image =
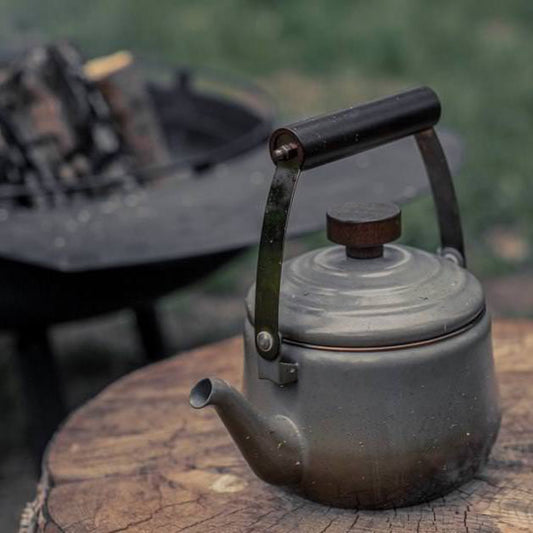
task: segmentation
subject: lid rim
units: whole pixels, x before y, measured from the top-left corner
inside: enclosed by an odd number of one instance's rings
[[[477,315],[469,322],[445,334],[417,341],[387,345],[363,346],[347,346],[325,345],[313,344],[282,337],[282,342],[289,345],[324,351],[351,352],[374,352],[393,351],[407,349],[414,347],[429,345],[434,344],[449,339],[469,330],[479,323],[487,313],[486,306],[484,306]]]
[[[310,251],[285,262],[283,271],[279,313],[281,338],[303,345],[350,349],[354,347],[364,349],[395,347],[413,343],[433,341],[467,326],[480,315],[485,307],[485,298],[481,284],[472,273],[441,256],[404,245],[390,244],[384,246],[384,256],[370,261],[348,259],[343,246],[332,246]],[[250,324],[254,326],[254,284],[246,297],[246,315]]]

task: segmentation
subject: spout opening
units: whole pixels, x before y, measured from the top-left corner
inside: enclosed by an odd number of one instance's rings
[[[204,378],[197,383],[191,390],[189,397],[189,403],[192,407],[196,409],[200,409],[208,405],[209,405],[213,390],[213,381],[209,378]]]

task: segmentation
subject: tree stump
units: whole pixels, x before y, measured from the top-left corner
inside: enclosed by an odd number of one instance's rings
[[[189,532],[300,531],[304,532],[385,531],[531,531],[533,526],[533,425],[531,408],[533,403],[533,321],[499,321],[494,326],[494,345],[503,412],[502,428],[488,465],[474,480],[447,496],[419,506],[378,512],[336,509],[313,503],[262,482],[252,474],[212,409],[193,411],[188,405],[189,387],[205,375],[216,375],[235,383],[240,381],[243,342],[236,338],[206,347],[142,369],[118,381],[72,415],[57,434],[49,447],[36,500],[24,511],[25,531],[64,532]]]

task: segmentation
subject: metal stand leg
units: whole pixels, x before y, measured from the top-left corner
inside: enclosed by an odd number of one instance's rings
[[[158,316],[156,307],[154,303],[148,303],[134,308],[139,336],[145,353],[145,358],[147,362],[152,362],[157,361],[163,358],[168,354],[168,350]]]
[[[17,338],[18,363],[26,406],[28,420],[30,443],[36,464],[39,468],[42,455],[49,440],[66,414],[66,410],[63,393],[47,331],[43,328],[18,331]]]

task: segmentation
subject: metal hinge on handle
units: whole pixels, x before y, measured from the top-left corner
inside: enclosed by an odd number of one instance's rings
[[[293,159],[286,161],[281,160],[277,163],[268,198],[265,211],[258,259],[256,283],[255,318],[255,333],[256,347],[260,356],[259,363],[259,377],[267,379],[279,384],[287,384],[297,380],[297,364],[280,361],[275,361],[280,353],[281,339],[278,326],[279,300],[283,254],[287,224],[292,200],[301,169],[299,164]]]
[[[410,135],[414,135],[428,175],[436,208],[441,242],[440,254],[462,266],[466,266],[462,231],[457,201],[449,168],[440,142],[433,128],[440,118],[440,103],[436,94],[430,88],[422,87],[393,96],[330,114],[309,119],[274,131],[270,138],[270,153],[276,168],[266,204],[258,258],[254,325],[256,349],[259,355],[259,377],[284,385],[298,380],[298,369],[295,363],[283,359],[282,340],[279,330],[279,303],[284,244],[290,210],[294,193],[301,171],[341,159]]]

